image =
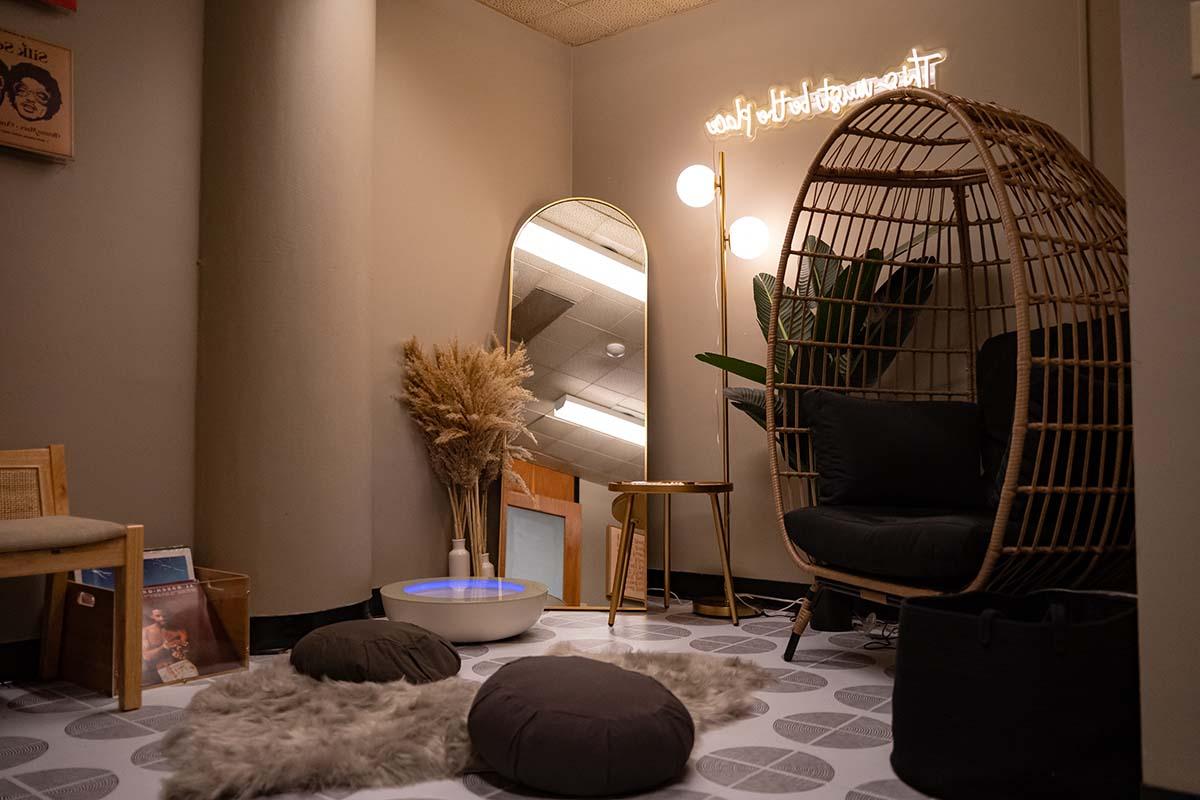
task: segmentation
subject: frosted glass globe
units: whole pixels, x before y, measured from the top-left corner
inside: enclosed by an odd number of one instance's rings
[[[677,193],[682,202],[691,207],[697,208],[709,205],[713,200],[715,192],[715,175],[712,169],[705,165],[697,164],[685,168],[678,176],[676,187]]]
[[[734,221],[729,229],[730,243],[730,248],[734,255],[741,259],[750,260],[757,258],[764,253],[768,245],[769,231],[765,222],[753,216],[744,216]]]

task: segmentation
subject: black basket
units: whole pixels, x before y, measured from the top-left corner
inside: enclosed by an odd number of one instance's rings
[[[943,800],[1004,798],[1137,798],[1140,784],[1140,758],[1136,602],[1133,597],[1093,593],[1049,591],[1018,598],[982,593],[912,599],[902,606],[895,675],[892,766],[898,776],[912,787]]]

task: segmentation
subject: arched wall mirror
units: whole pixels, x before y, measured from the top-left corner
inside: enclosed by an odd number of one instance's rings
[[[506,484],[502,492],[498,571],[503,576],[538,580],[548,585],[557,605],[568,608],[607,607],[619,531],[608,483],[646,478],[647,406],[646,388],[647,250],[640,229],[624,211],[602,200],[574,197],[552,202],[529,217],[515,235],[510,257],[508,347],[525,344],[534,374],[528,385],[537,398],[529,410],[529,428],[537,438],[530,461],[516,465],[531,494]],[[629,610],[646,608],[645,531],[636,534],[625,605]]]

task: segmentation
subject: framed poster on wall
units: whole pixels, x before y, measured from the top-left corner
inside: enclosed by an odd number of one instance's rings
[[[73,79],[72,50],[16,33],[0,29],[0,145],[60,160],[68,160],[74,157]]]

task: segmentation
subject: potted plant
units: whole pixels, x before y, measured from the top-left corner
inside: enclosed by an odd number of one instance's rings
[[[435,476],[445,485],[451,506],[454,538],[469,541],[474,575],[483,575],[486,552],[487,491],[492,482],[503,475],[524,491],[525,483],[512,469],[513,459],[529,457],[529,451],[515,442],[523,435],[533,439],[525,424],[525,409],[534,397],[522,384],[532,373],[523,344],[507,354],[493,335],[488,347],[462,346],[455,339],[443,347],[434,346],[428,356],[415,337],[404,343],[402,361],[405,369],[399,401],[406,405],[424,440]]]

